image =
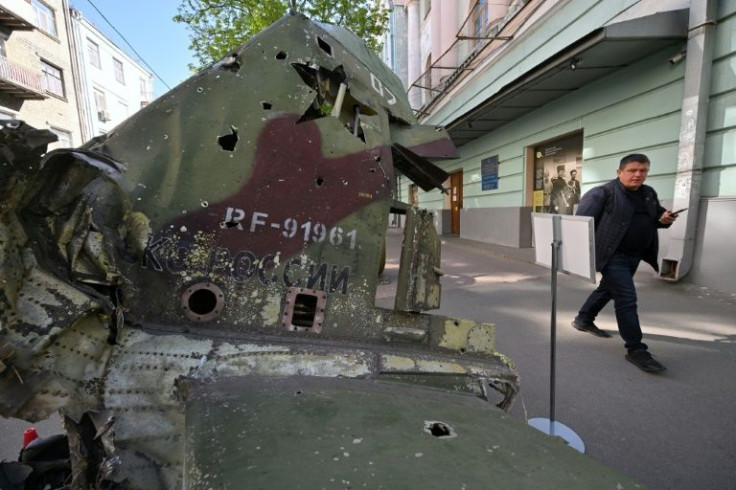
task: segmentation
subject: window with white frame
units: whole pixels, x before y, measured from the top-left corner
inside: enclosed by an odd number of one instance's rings
[[[148,81],[144,78],[141,77],[139,80],[140,88],[140,93],[141,99],[146,100],[146,101],[150,99],[151,94],[149,89],[149,85]]]
[[[93,91],[98,120],[105,122],[110,121],[110,116],[107,107],[105,92],[94,87]]]
[[[30,2],[33,8],[35,15],[35,25],[43,31],[55,37],[58,37],[55,15],[55,10],[38,0],[31,0]]]
[[[91,40],[87,38],[88,54],[91,65],[98,68],[101,68],[101,62],[99,48],[98,44]]]
[[[41,67],[44,87],[46,91],[63,98],[65,95],[64,89],[63,74],[61,69],[41,59]]]
[[[119,60],[115,58],[113,58],[113,64],[115,77],[116,81],[117,81],[122,84],[125,84],[123,67],[123,63]]]

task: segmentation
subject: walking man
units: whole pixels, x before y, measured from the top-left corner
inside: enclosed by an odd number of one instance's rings
[[[654,373],[665,371],[665,367],[651,356],[642,340],[642,334],[637,311],[637,297],[633,277],[641,259],[657,270],[658,243],[657,228],[668,228],[678,216],[661,207],[654,189],[644,184],[650,167],[650,160],[644,154],[631,154],[621,159],[616,179],[592,189],[583,196],[577,211],[578,215],[594,217],[596,270],[602,273],[600,284],[588,297],[572,323],[573,328],[601,337],[610,337],[609,333],[598,328],[593,322],[605,305],[613,298],[619,332],[624,341],[627,350],[626,359],[644,371]]]

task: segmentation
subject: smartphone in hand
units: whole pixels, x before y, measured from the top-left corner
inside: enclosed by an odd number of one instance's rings
[[[676,211],[670,211],[670,214],[675,216],[680,214],[680,213],[685,211],[689,208],[683,208]]]

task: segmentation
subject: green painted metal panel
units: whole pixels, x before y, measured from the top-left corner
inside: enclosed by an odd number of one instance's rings
[[[378,488],[391,489],[582,489],[622,489],[641,488],[626,477],[607,468],[598,462],[566,446],[561,439],[547,436],[475,397],[396,383],[350,380],[294,378],[278,380],[252,381],[241,380],[221,380],[201,387],[202,395],[195,394],[188,404],[186,415],[186,488],[313,489]]]

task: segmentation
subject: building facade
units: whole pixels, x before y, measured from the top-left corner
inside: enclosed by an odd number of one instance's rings
[[[74,146],[82,143],[80,118],[73,72],[73,61],[70,53],[68,6],[66,0],[0,0],[0,119],[20,119],[35,127],[49,129],[58,135],[59,141],[50,146]]]
[[[104,134],[135,112],[153,100],[152,74],[113,43],[92,24],[84,18],[81,12],[72,8],[70,12],[71,26],[71,45],[78,67],[78,83],[80,90],[79,100],[84,116],[82,122],[82,131],[85,140]]]
[[[660,278],[686,281],[736,292],[736,263],[730,250],[736,213],[736,0],[503,0],[393,0],[394,26],[393,34],[406,36],[406,67],[395,71],[404,75],[410,99],[422,123],[446,126],[459,149],[461,158],[439,163],[451,176],[447,183],[449,194],[419,191],[405,179],[399,186],[399,198],[435,211],[439,231],[485,242],[516,247],[532,247],[531,211],[574,214],[580,194],[615,177],[619,159],[629,153],[646,153],[652,162],[648,183],[656,189],[664,205],[670,209],[688,208],[673,227],[660,234]]]

